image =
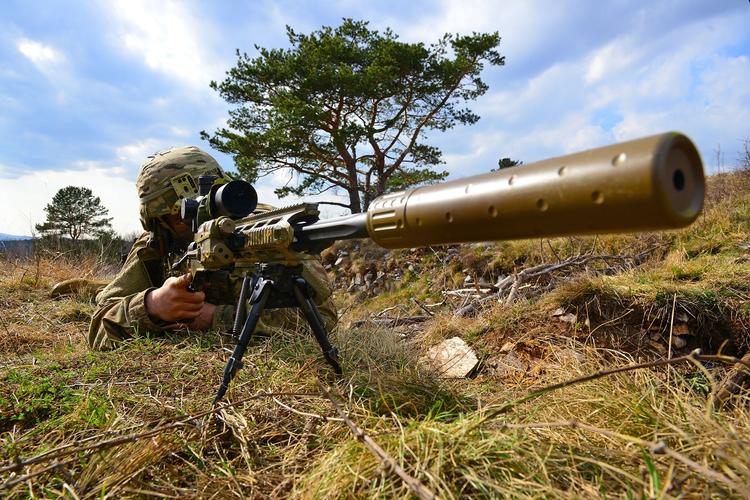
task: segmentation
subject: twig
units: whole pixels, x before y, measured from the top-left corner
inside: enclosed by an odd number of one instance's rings
[[[343,422],[344,420],[340,418],[334,417],[329,417],[312,413],[304,412],[296,409],[284,403],[275,397],[271,399],[278,405],[286,410],[298,415],[326,421],[334,421]]]
[[[553,391],[571,386],[605,377],[610,375],[643,369],[686,362],[705,361],[718,361],[726,363],[740,363],[750,367],[750,362],[735,357],[716,355],[700,355],[700,349],[696,349],[689,354],[675,358],[658,360],[651,362],[624,366],[600,371],[595,373],[546,386],[507,403],[487,414],[469,429],[473,431],[485,422],[494,418],[506,412],[519,404],[541,396]]]
[[[333,396],[318,379],[317,383],[324,396],[330,401],[332,405],[347,425],[354,436],[367,447],[370,452],[378,459],[386,470],[394,473],[399,476],[410,489],[421,499],[434,499],[438,497],[428,489],[417,479],[409,475],[400,467],[396,461],[349,418],[336,401]]]
[[[414,297],[412,297],[412,301],[415,303],[423,310],[428,314],[431,316],[434,316],[434,313],[428,309],[419,301]]]

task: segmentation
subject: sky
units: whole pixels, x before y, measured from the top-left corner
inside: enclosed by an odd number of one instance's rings
[[[344,17],[367,21],[378,31],[390,27],[403,41],[432,43],[445,33],[499,32],[506,65],[485,68],[482,77],[489,86],[488,92],[469,106],[482,117],[476,124],[429,135],[428,142],[442,149],[451,179],[489,171],[501,156],[528,162],[675,129],[694,139],[709,173],[735,166],[744,140],[750,137],[750,2],[746,0],[522,0],[307,1],[77,0],[35,2],[4,0],[0,22],[0,232],[28,236],[45,217],[43,209],[58,189],[70,185],[89,187],[109,211],[115,231],[128,235],[140,230],[135,182],[140,164],[150,153],[173,146],[196,145],[212,154],[226,168],[234,171],[232,158],[215,151],[198,136],[201,130],[212,132],[224,125],[229,107],[208,84],[212,80],[221,81],[236,61],[236,49],[255,56],[257,47],[287,48],[285,25],[305,34],[325,26],[337,26]],[[284,205],[295,199],[277,200],[272,189],[286,177],[268,178],[255,185],[262,201]],[[340,215],[333,207],[325,215]]]

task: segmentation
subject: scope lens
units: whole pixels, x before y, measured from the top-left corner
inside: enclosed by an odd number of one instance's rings
[[[221,186],[216,192],[214,199],[214,206],[216,210],[213,215],[223,215],[232,218],[240,218],[249,215],[257,207],[257,193],[251,184],[242,180],[234,180]]]

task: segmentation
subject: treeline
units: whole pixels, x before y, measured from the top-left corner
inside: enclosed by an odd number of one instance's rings
[[[0,241],[0,256],[7,258],[28,258],[36,256],[64,256],[70,258],[87,257],[96,256],[102,263],[117,264],[121,263],[132,245],[134,237],[128,235],[124,236],[111,232],[107,232],[94,239],[82,239],[74,240],[68,237],[57,234],[45,235],[32,239],[8,241]]]

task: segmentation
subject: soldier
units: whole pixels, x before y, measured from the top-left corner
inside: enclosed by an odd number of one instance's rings
[[[141,167],[136,183],[140,204],[140,219],[145,231],[134,243],[119,274],[96,297],[97,307],[89,328],[88,341],[91,348],[99,350],[110,349],[133,335],[180,329],[228,332],[232,326],[235,306],[205,302],[205,294],[188,290],[192,277],[187,271],[172,277],[172,264],[177,261],[192,240],[193,234],[180,217],[180,199],[198,195],[192,187],[197,186],[199,176],[209,174],[224,177],[224,172],[215,159],[197,147],[191,146],[171,149],[151,155]],[[256,330],[268,333],[270,329],[296,323],[296,310],[270,310],[264,312]],[[315,290],[320,312],[329,330],[335,326],[337,319],[336,309],[330,297],[330,288]],[[316,282],[328,283],[325,272],[318,260],[305,264],[305,272],[324,278]],[[257,211],[267,211],[273,207],[260,203]]]

